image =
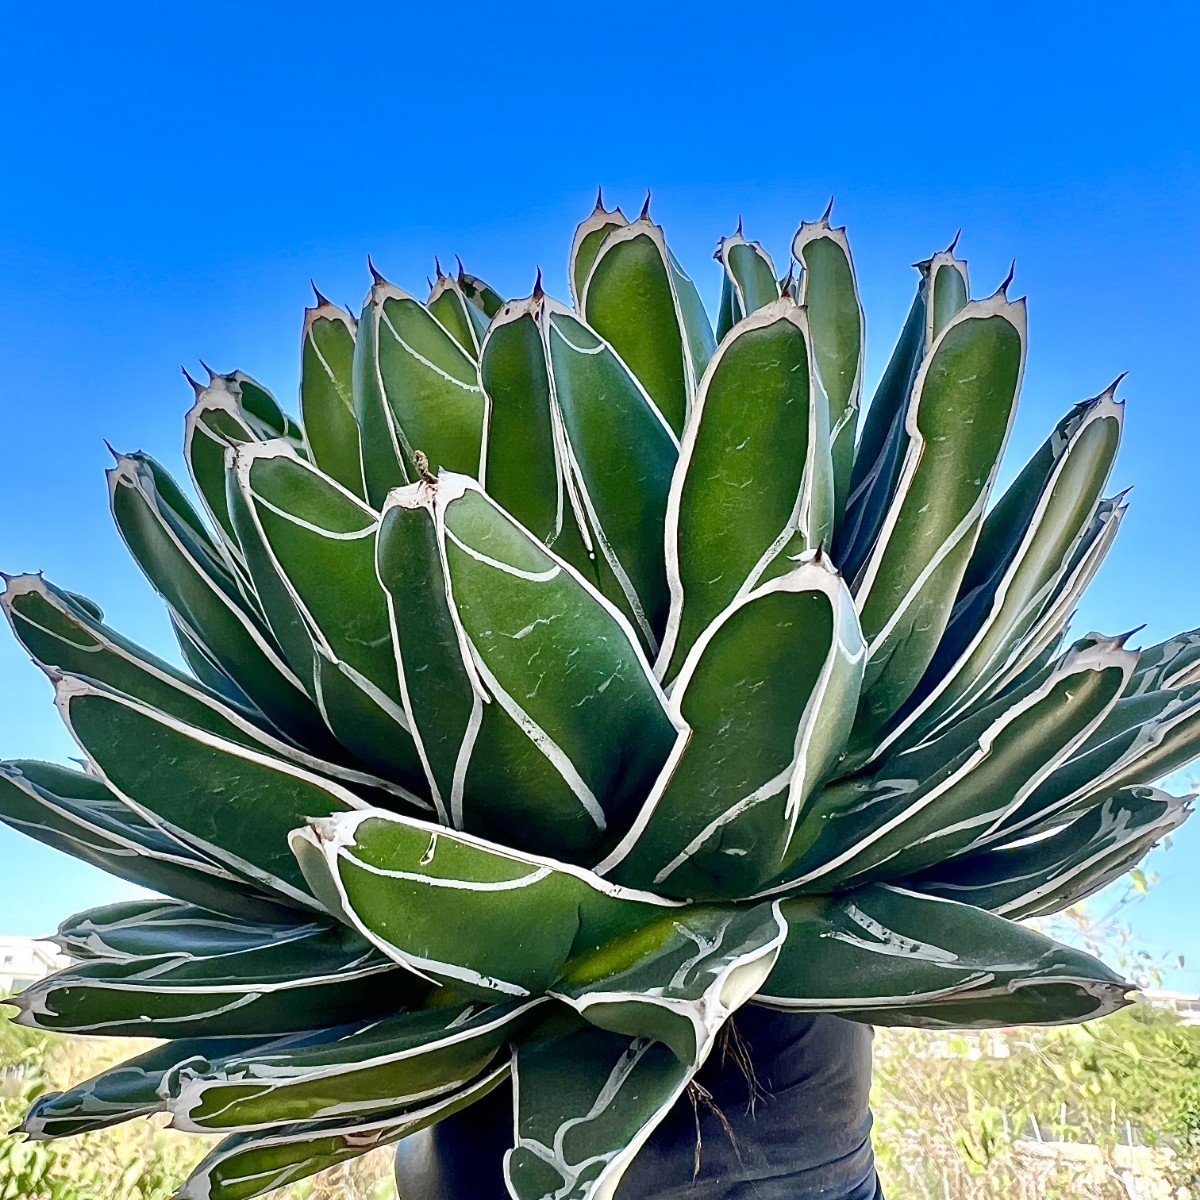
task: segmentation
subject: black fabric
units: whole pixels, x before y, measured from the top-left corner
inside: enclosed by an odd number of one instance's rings
[[[882,1200],[870,1144],[871,1029],[830,1016],[777,1013],[749,1006],[734,1017],[736,1053],[717,1050],[696,1078],[712,1098],[695,1106],[686,1094],[639,1152],[617,1191],[616,1200]],[[402,1200],[509,1200],[500,1165],[512,1139],[512,1096],[506,1085],[458,1115],[401,1143],[397,1152],[397,1181]],[[752,1089],[740,1059],[753,1064],[756,1086]],[[701,1165],[695,1174],[698,1119]]]

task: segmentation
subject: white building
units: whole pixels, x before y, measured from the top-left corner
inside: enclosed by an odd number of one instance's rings
[[[69,960],[51,943],[27,937],[0,935],[0,995],[18,991],[32,983],[68,965]]]

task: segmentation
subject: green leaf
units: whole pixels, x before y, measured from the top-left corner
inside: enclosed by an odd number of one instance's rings
[[[19,640],[37,664],[51,674],[71,673],[95,680],[196,727],[334,779],[365,796],[377,796],[385,803],[405,803],[411,793],[398,785],[356,769],[316,758],[285,741],[261,713],[220,695],[129,641],[93,616],[85,600],[50,583],[37,574],[7,578],[0,602]]]
[[[734,236],[721,238],[714,257],[721,265],[723,273],[719,315],[716,331],[716,342],[721,342],[732,327],[747,316],[779,298],[781,291],[773,262],[760,243],[745,240],[740,222]]]
[[[284,912],[271,897],[240,882],[225,869],[162,832],[115,796],[98,778],[52,764],[18,760],[0,764],[0,822],[48,846],[86,862],[117,877],[236,917],[274,917]]]
[[[832,785],[816,797],[797,839],[803,847],[786,873],[787,886],[823,891],[880,878],[899,878],[932,865],[979,843],[1033,805],[1037,787],[1095,731],[1125,688],[1136,658],[1120,647],[1121,639],[1091,638],[1017,693],[950,727],[942,736],[883,761],[872,773]]]
[[[173,1128],[194,1132],[250,1132],[302,1121],[366,1117],[419,1107],[462,1087],[490,1067],[541,1001],[482,1006],[470,1003],[416,1010],[390,1016],[318,1042],[252,1047],[217,1064],[195,1063],[173,1074],[168,1102]]]
[[[735,598],[756,586],[775,562],[785,569],[796,555],[826,543],[832,527],[833,487],[827,405],[814,373],[807,313],[785,296],[745,319],[728,335],[708,365],[683,441],[667,505],[666,561],[672,603],[657,667],[661,678],[673,679],[695,639]]]
[[[378,277],[369,294],[360,321],[354,361],[354,392],[361,435],[363,470],[370,504],[379,509],[389,489],[419,478],[415,453],[423,452],[434,470],[443,469],[479,475],[486,423],[486,400],[478,379],[476,364],[449,332],[423,305],[410,295]]]
[[[667,620],[669,601],[663,545],[663,531],[672,476],[679,453],[677,439],[639,383],[611,347],[570,310],[547,298],[540,311],[556,407],[560,415],[574,496],[584,511],[578,516],[596,557],[596,580],[600,591],[626,614],[652,654]]]
[[[715,347],[713,333],[695,286],[668,249],[661,229],[644,214],[637,221],[612,229],[602,241],[582,289],[580,310],[588,324],[610,343],[644,387],[676,435],[681,435],[706,365]]]
[[[1025,307],[1022,300],[1011,304],[1000,291],[988,300],[968,303],[949,321],[923,359],[906,415],[908,444],[898,486],[878,541],[853,587],[868,648],[868,665],[855,741],[870,741],[908,699],[936,650],[977,538],[989,494],[1012,421],[1023,367],[1025,342]]]
[[[941,1028],[957,1026],[983,1028],[1022,1023],[1062,1023],[1102,1016],[1124,1006],[1130,986],[1092,956],[1058,944],[1036,931],[974,907],[889,886],[869,886],[839,895],[785,900],[780,903],[789,931],[777,964],[755,1002],[774,1008],[829,1013],[878,1024]]]
[[[377,810],[314,821],[292,836],[292,845],[315,891],[335,896],[342,913],[384,953],[418,973],[463,995],[484,997],[539,995],[552,985],[570,959],[593,950],[658,918],[671,901],[624,889],[583,869],[487,843],[482,839]]]
[[[292,667],[306,682],[328,726],[342,744],[373,769],[410,788],[421,789],[424,775],[402,706],[386,600],[375,571],[375,550],[379,516],[344,488],[294,454],[283,442],[243,446],[235,454],[233,513],[251,573],[273,631]]]
[[[20,1009],[14,1023],[47,1031],[145,1037],[230,1037],[275,1035],[323,1027],[382,1014],[415,997],[425,986],[340,925],[313,926],[303,937],[282,926],[277,942],[235,953],[92,961],[75,965],[32,984],[9,1003]]]
[[[200,1163],[176,1193],[177,1200],[247,1200],[348,1161],[428,1127],[477,1101],[507,1078],[510,1068],[507,1062],[458,1091],[439,1098],[423,1108],[378,1118],[346,1118],[294,1124],[275,1131],[233,1135],[225,1140]]]
[[[472,313],[472,307],[457,279],[441,273],[439,264],[437,278],[431,289],[426,305],[429,311],[447,330],[467,355],[477,362],[480,352],[481,332]]]
[[[307,891],[302,874],[288,850],[287,836],[309,817],[363,807],[362,800],[335,782],[183,723],[144,704],[77,677],[64,676],[56,686],[57,703],[65,724],[94,764],[104,781],[137,813],[198,852],[219,863],[238,878],[293,905],[319,907]]]
[[[169,1078],[185,1065],[199,1061],[208,1064],[220,1061],[224,1056],[262,1044],[261,1040],[201,1038],[167,1041],[62,1092],[49,1092],[36,1099],[18,1129],[33,1141],[43,1141],[106,1129],[133,1118],[153,1115],[164,1108],[163,1091]]]
[[[313,461],[318,468],[360,498],[366,497],[353,392],[353,368],[357,323],[351,315],[318,294],[317,307],[306,308],[301,347],[300,406],[306,439]]]
[[[1194,629],[1174,636],[1140,651],[1138,663],[1127,694],[1132,695],[1148,692],[1181,688],[1200,681],[1200,629]]]
[[[1193,796],[1177,797],[1150,787],[1122,788],[1082,814],[1044,834],[948,861],[911,882],[918,890],[984,908],[1018,921],[1059,911],[1077,903],[1128,871],[1154,844],[1180,826],[1190,814]]]
[[[503,512],[471,479],[445,474],[439,482],[396,491],[384,513],[379,542],[379,575],[391,597],[406,709],[428,770],[435,799],[452,824],[526,848],[572,858],[595,857],[626,829],[666,758],[675,735],[663,697],[625,619],[573,571]]]
[[[850,490],[855,451],[855,436],[861,399],[865,333],[865,324],[852,258],[844,227],[830,227],[828,209],[819,221],[801,224],[792,242],[792,255],[801,264],[800,301],[807,309],[817,375],[828,401],[835,495],[834,504],[835,524],[845,511]]]
[[[592,574],[592,561],[580,530],[580,518],[570,490],[568,457],[564,447],[561,415],[555,400],[542,318],[544,297],[537,293],[526,300],[507,303],[493,319],[481,349],[480,379],[490,405],[484,472],[480,481],[496,502],[535,536],[585,574]]]
[[[574,307],[582,313],[583,307],[581,301],[586,281],[601,245],[609,232],[628,224],[627,219],[619,207],[611,211],[604,208],[602,190],[598,190],[596,204],[592,213],[577,226],[572,242],[569,260],[568,277]]]
[[[855,455],[845,516],[838,526],[834,556],[847,579],[857,575],[875,545],[893,498],[910,439],[905,420],[910,397],[923,357],[947,322],[967,303],[969,296],[966,263],[955,258],[952,247],[915,266],[921,273],[919,288],[891,357],[865,415]]]
[[[694,1072],[660,1043],[643,1039],[632,1040],[582,1024],[558,1031],[558,1036],[520,1045],[514,1055],[513,1072],[516,1101],[516,1145],[505,1157],[505,1172],[510,1194],[518,1200],[599,1200],[613,1196],[624,1173],[643,1144],[681,1096]]]
[[[1007,667],[1068,570],[1073,556],[1091,524],[1120,442],[1122,407],[1112,400],[1114,388],[1075,408],[1060,424],[983,523],[979,539],[964,576],[950,621],[921,685],[874,752],[876,758],[892,744],[910,744],[920,736],[951,721],[987,691],[989,680]]]
[[[503,297],[480,278],[464,271],[460,262],[457,281],[465,299],[489,321],[498,313],[504,303]],[[484,329],[480,329],[481,336]]]
[[[771,972],[787,930],[776,903],[750,907],[692,907],[664,918],[571,963],[551,994],[565,1001],[593,1025],[625,1036],[650,1038],[666,1044],[681,1062],[696,1067],[706,1059],[725,1020],[757,992]]]
[[[825,556],[817,552],[796,568],[736,600],[694,644],[675,683],[670,701],[672,717],[680,727],[674,749],[630,832],[598,869],[629,886],[646,886],[676,898],[737,899],[753,893],[780,872],[796,829],[805,822],[808,800],[837,763],[856,711],[865,653],[850,593]]]
[[[336,757],[336,745],[294,672],[285,664],[271,635],[255,612],[249,610],[210,544],[205,545],[190,522],[179,518],[160,490],[157,472],[141,456],[126,456],[108,473],[111,506],[119,531],[141,569],[164,600],[177,621],[219,671],[230,678],[275,725],[320,755]]]

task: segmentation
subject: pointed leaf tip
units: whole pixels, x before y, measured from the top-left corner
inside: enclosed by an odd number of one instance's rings
[[[219,376],[203,359],[198,359],[202,367],[208,375],[210,384]]]
[[[833,209],[835,196],[831,195],[824,211],[820,219],[821,223],[829,224]]]
[[[1010,264],[1010,267],[1007,275],[998,288],[995,294],[1000,295],[1007,299],[1007,292],[1015,276],[1015,257]]]
[[[386,283],[385,279],[375,266],[372,257],[368,253],[367,260],[367,264],[373,280],[376,285],[380,285]]]
[[[651,189],[648,188],[642,208],[639,214],[639,220],[649,220],[651,197]]]
[[[535,301],[539,301],[544,298],[544,294],[542,279],[542,272],[539,265],[536,270],[536,275],[531,297]]]
[[[440,258],[435,254],[435,273],[437,280],[445,279],[445,274],[440,263]]]
[[[459,281],[463,278],[465,271],[462,261],[459,255],[455,254],[455,259],[457,266]]]
[[[735,235],[736,236],[743,236],[743,215],[739,213]]]
[[[596,200],[593,212],[604,212],[602,185],[598,185]]]
[[[963,231],[961,226],[960,226],[946,249],[944,253],[949,254],[953,254],[955,251]]]
[[[310,277],[310,285],[314,293],[318,306],[330,305],[331,302],[323,295],[317,287],[314,281]]]
[[[198,397],[205,387],[191,375],[185,366],[181,366],[181,372],[185,378],[192,387]]]

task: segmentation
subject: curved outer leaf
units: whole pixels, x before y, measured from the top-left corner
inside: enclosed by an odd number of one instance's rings
[[[737,597],[754,588],[773,565],[826,542],[833,526],[833,487],[827,404],[815,375],[806,311],[784,296],[742,321],[726,338],[709,363],[683,440],[668,499],[666,522],[666,565],[672,605],[656,668],[661,678],[671,680],[702,630]]]
[[[1072,651],[1024,689],[950,728],[943,736],[884,761],[873,774],[834,785],[815,798],[807,824],[799,832],[804,844],[780,887],[828,890],[880,878],[898,878],[928,867],[981,842],[1029,804],[1039,784],[1095,731],[1118,699],[1130,676],[1137,656],[1120,648],[1120,639],[1096,639]]]
[[[1079,816],[1045,834],[951,860],[911,882],[918,890],[994,911],[1015,921],[1060,911],[1071,906],[1131,869],[1160,839],[1178,828],[1190,814],[1194,796],[1176,797],[1154,788],[1134,787],[1119,790]]]
[[[863,419],[861,434],[855,453],[844,519],[839,524],[834,548],[836,561],[846,577],[852,579],[859,573],[876,542],[893,498],[909,440],[905,417],[916,376],[927,348],[932,346],[945,324],[969,301],[969,290],[966,263],[954,257],[952,247],[916,265],[921,274],[918,290],[891,357]]]
[[[629,617],[652,654],[658,648],[658,638],[666,622],[669,603],[662,535],[672,477],[679,452],[678,441],[644,389],[613,349],[570,310],[547,298],[540,314],[553,391],[553,399],[560,418],[577,519],[595,555],[595,576],[599,590]]]
[[[552,992],[595,1026],[631,1037],[651,1038],[666,1044],[683,1064],[696,1067],[706,1059],[725,1020],[757,992],[772,970],[787,932],[777,904],[763,904],[752,908],[694,907],[666,917],[624,939],[573,962]]]
[[[353,391],[353,366],[357,328],[354,316],[318,295],[317,307],[306,308],[301,343],[300,405],[306,441],[313,461],[319,469],[361,499],[366,496]]]
[[[775,267],[769,255],[759,243],[745,240],[740,222],[734,236],[721,239],[714,257],[721,265],[723,272],[719,313],[715,340],[720,343],[732,327],[747,316],[779,298],[781,290],[777,281]]]
[[[112,903],[77,914],[62,923],[52,941],[73,958],[131,962],[137,960],[195,955],[206,957],[235,954],[309,938],[327,928],[329,921],[308,919],[309,915],[283,909],[258,914],[257,918],[233,919],[188,903],[155,898]]]
[[[425,1107],[379,1118],[349,1118],[302,1123],[265,1133],[236,1134],[224,1140],[195,1169],[176,1193],[177,1200],[248,1200],[397,1141],[431,1125],[476,1102],[504,1080],[510,1072],[506,1062],[458,1091],[439,1098]]]
[[[465,996],[539,995],[554,983],[569,960],[637,930],[674,906],[670,900],[622,888],[580,868],[493,845],[479,838],[376,810],[315,821],[292,835],[291,844],[314,890],[335,897],[342,914],[389,957]]]
[[[211,957],[183,955],[130,960],[97,960],[75,965],[30,985],[17,997],[4,1001],[20,1009],[14,1023],[48,1031],[146,1037],[228,1037],[276,1035],[331,1026],[350,1020],[378,1016],[415,997],[424,985],[339,925],[318,926],[307,936],[282,939],[276,944]]]
[[[50,1092],[38,1097],[17,1130],[35,1141],[45,1141],[108,1128],[136,1117],[149,1116],[164,1109],[162,1093],[169,1077],[186,1064],[201,1061],[209,1065],[232,1053],[245,1052],[252,1046],[265,1044],[260,1040],[199,1038],[166,1041],[62,1092]]]
[[[438,802],[454,824],[486,835],[496,828],[509,843],[566,856],[594,856],[626,827],[665,760],[675,733],[662,695],[625,619],[575,572],[499,509],[471,479],[446,474],[440,481],[397,491],[389,502],[380,537],[380,578],[390,595],[406,709]]]
[[[1103,1016],[1127,1004],[1125,995],[1132,987],[1091,955],[1057,944],[1043,934],[971,906],[888,886],[870,886],[838,895],[781,901],[789,933],[774,970],[754,1002],[773,1008],[832,1013],[873,1023],[937,1028],[957,1026],[984,1028],[1020,1023],[1054,1024]]]
[[[354,393],[361,438],[363,467],[368,499],[373,507],[380,508],[388,490],[420,477],[414,454],[422,451],[435,470],[441,468],[477,475],[481,468],[488,409],[474,362],[442,324],[411,295],[377,277],[364,305],[354,356]]]
[[[56,701],[66,726],[111,789],[138,814],[188,846],[224,866],[233,876],[297,906],[320,907],[307,891],[303,877],[287,848],[287,835],[308,817],[363,807],[362,800],[335,782],[183,723],[144,704],[77,677],[66,676],[56,684]]]
[[[0,764],[0,822],[42,843],[128,881],[238,917],[272,918],[284,912],[271,897],[238,881],[223,868],[162,832],[129,808],[97,778],[52,764],[17,760]]]
[[[466,1004],[409,1011],[348,1030],[341,1036],[310,1044],[251,1047],[216,1064],[195,1063],[173,1073],[167,1105],[172,1114],[171,1128],[194,1132],[251,1132],[301,1121],[362,1117],[418,1107],[462,1087],[488,1068],[542,1000],[491,1005]]]
[[[1013,812],[1000,831],[1006,840],[1019,831],[1044,825],[1051,817],[1083,810],[1119,788],[1153,782],[1188,764],[1200,754],[1200,685],[1190,684],[1183,687],[1121,698],[1106,718],[1074,755],[1035,789],[1023,807]]]
[[[194,726],[336,780],[368,797],[382,791],[392,803],[407,801],[412,793],[378,776],[311,756],[282,739],[262,714],[225,698],[145,651],[91,615],[79,597],[64,591],[35,574],[7,578],[0,602],[19,641],[38,665],[51,674],[70,673],[90,678]]]
[[[420,788],[424,776],[401,703],[385,596],[375,573],[375,547],[379,516],[340,485],[299,458],[281,441],[241,447],[232,454],[231,495],[233,516],[268,620],[292,667],[305,679],[326,723],[341,743],[376,770],[410,787]]]
[[[948,322],[922,362],[906,414],[908,445],[896,493],[875,548],[853,586],[868,647],[868,663],[856,740],[871,741],[911,694],[937,648],[978,535],[988,497],[1012,421],[1024,363],[1026,321],[1024,301],[1009,303],[1001,291],[988,300],[969,303]]]
[[[610,343],[642,384],[677,437],[682,434],[700,380],[715,346],[712,330],[695,286],[668,249],[661,229],[645,216],[610,231],[603,239],[582,289],[580,310],[586,322]]]
[[[1200,628],[1175,635],[1139,652],[1139,660],[1127,695],[1141,694],[1146,692],[1180,688],[1200,681]]]
[[[504,305],[504,298],[480,278],[464,271],[460,262],[456,280],[463,295],[473,309],[472,319],[476,321],[476,327],[481,339],[489,323]]]
[[[676,898],[739,898],[753,893],[778,874],[811,795],[837,763],[856,712],[865,651],[849,591],[827,559],[818,552],[786,575],[775,578],[732,603],[693,645],[671,693],[670,712],[680,729],[672,753],[630,831],[598,869],[631,886],[647,886]]]
[[[598,190],[596,203],[592,213],[578,225],[573,236],[569,257],[568,278],[573,304],[576,310],[583,312],[582,296],[586,281],[601,245],[609,232],[628,224],[628,220],[619,207],[607,211],[603,205],[602,190]]]
[[[835,523],[840,521],[848,500],[855,452],[855,436],[861,399],[865,334],[865,322],[845,227],[831,228],[827,212],[819,221],[801,224],[792,242],[792,255],[801,264],[800,303],[807,308],[816,370],[828,401],[835,494]]]
[[[256,614],[246,608],[232,579],[186,521],[178,518],[163,497],[152,467],[138,456],[123,456],[108,474],[111,508],[122,538],[145,575],[168,606],[173,617],[221,673],[229,677],[272,722],[312,750],[336,757],[336,746],[294,672],[285,663],[269,633]]]
[[[947,628],[921,686],[872,754],[875,759],[895,743],[910,744],[919,735],[953,720],[984,692],[996,666],[1003,665],[1012,648],[1026,637],[1069,567],[1074,552],[1089,529],[1118,448],[1124,407],[1114,402],[1112,389],[1077,407],[1061,423],[984,522]]]
[[[482,332],[477,324],[479,310],[474,310],[456,279],[441,273],[440,269],[426,303],[428,310],[450,333],[466,354],[473,360],[478,361]]]
[[[624,1172],[654,1129],[661,1123],[694,1074],[694,1068],[681,1062],[662,1044],[644,1039],[633,1040],[581,1024],[563,1032],[557,1038],[519,1045],[513,1060],[517,1142],[504,1159],[509,1192],[518,1200],[612,1200]]]

